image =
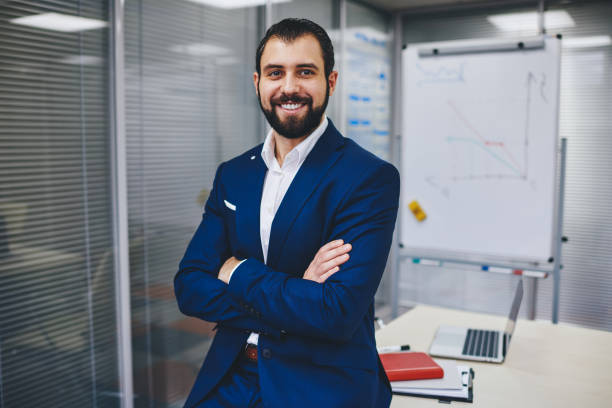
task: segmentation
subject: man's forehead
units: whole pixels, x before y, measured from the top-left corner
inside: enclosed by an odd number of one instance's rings
[[[322,68],[324,63],[322,49],[316,37],[311,34],[305,34],[291,41],[286,41],[277,36],[271,37],[266,44],[262,54],[261,61],[262,66],[273,65],[314,65]]]

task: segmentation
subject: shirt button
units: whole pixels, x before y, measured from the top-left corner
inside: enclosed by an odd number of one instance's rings
[[[265,348],[265,349],[262,350],[262,356],[267,359],[270,359],[272,354],[270,349]]]

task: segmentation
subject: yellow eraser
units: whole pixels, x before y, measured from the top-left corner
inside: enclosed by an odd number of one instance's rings
[[[408,204],[409,209],[410,209],[417,220],[417,221],[421,222],[426,219],[427,216],[419,204],[416,200],[415,200]]]

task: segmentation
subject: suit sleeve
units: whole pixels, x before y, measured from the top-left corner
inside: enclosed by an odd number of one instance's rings
[[[322,284],[302,279],[280,271],[273,270],[256,259],[249,258],[236,269],[229,285],[229,292],[240,302],[244,302],[251,310],[251,314],[289,333],[317,337],[340,342],[349,340],[361,322],[373,300],[385,267],[391,243],[398,208],[399,192],[399,174],[393,165],[385,163],[366,175],[362,175],[337,209],[331,233],[326,242],[337,239],[353,244],[349,260],[340,267],[340,271],[332,275]]]
[[[212,322],[237,328],[269,334],[279,334],[278,330],[248,314],[228,293],[228,285],[217,278],[219,269],[228,258],[232,256],[220,204],[220,182],[223,163],[217,170],[212,190],[207,201],[202,220],[192,239],[180,264],[179,269],[174,279],[174,290],[180,311],[186,315]]]

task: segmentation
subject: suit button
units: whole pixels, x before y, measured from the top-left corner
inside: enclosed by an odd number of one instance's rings
[[[281,330],[281,334],[283,335],[287,335],[287,332],[285,330]]]
[[[267,359],[270,359],[272,354],[270,349],[266,349],[268,348],[262,350],[262,356]]]

